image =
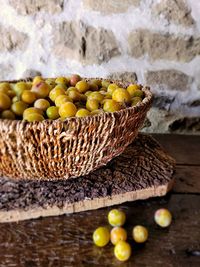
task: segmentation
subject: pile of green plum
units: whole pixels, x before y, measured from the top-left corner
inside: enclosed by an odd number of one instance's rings
[[[0,115],[1,119],[20,120],[25,120],[30,122],[37,121],[42,121],[45,119],[55,120],[60,118],[63,119],[71,117],[82,117],[94,115],[103,112],[113,112],[118,111],[127,107],[135,106],[142,101],[144,97],[144,93],[141,86],[137,84],[131,84],[126,88],[122,88],[116,84],[112,83],[107,80],[92,79],[89,81],[83,79],[78,75],[73,75],[70,77],[44,78],[40,76],[36,76],[32,81],[22,81],[15,83],[4,82],[0,83]]]

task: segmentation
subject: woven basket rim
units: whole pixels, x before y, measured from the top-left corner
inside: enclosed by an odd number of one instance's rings
[[[71,121],[78,121],[83,120],[81,121],[87,120],[87,121],[92,118],[97,117],[103,117],[105,113],[106,114],[108,115],[110,114],[112,116],[116,114],[124,114],[129,111],[137,112],[141,111],[144,106],[148,105],[152,102],[153,96],[152,92],[150,91],[150,87],[139,84],[139,85],[143,86],[141,90],[145,93],[145,98],[139,103],[135,106],[125,108],[118,111],[112,112],[103,112],[92,116],[82,117],[70,117],[63,120],[59,118],[55,120],[46,119],[42,121],[28,122],[24,120],[18,120],[0,119],[0,125],[9,123],[10,127],[12,125],[28,125],[26,124],[35,125],[42,125],[46,123],[53,125],[54,123],[60,121],[58,122],[65,123]],[[109,82],[115,83],[120,85],[122,88],[126,87],[131,84],[130,82],[126,82],[118,80],[107,79],[101,78],[87,78],[81,77],[84,79],[88,81],[95,80],[93,79],[105,80]],[[26,81],[24,82],[32,81],[33,78],[27,78],[25,79],[0,81],[2,82],[17,83],[15,82]],[[44,77],[44,79],[48,79],[46,78]]]

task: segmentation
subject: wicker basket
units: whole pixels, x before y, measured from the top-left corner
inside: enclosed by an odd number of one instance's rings
[[[114,157],[122,153],[127,146],[133,141],[144,121],[146,114],[150,107],[152,100],[152,95],[148,87],[143,87],[145,97],[141,103],[134,107],[125,109],[112,113],[103,113],[82,118],[69,118],[64,121],[58,120],[45,120],[41,122],[36,122],[30,123],[25,121],[13,120],[0,120],[0,176],[16,179],[32,179],[45,180],[66,179],[86,175],[92,171],[108,163]],[[118,81],[113,81],[123,87],[128,85]]]

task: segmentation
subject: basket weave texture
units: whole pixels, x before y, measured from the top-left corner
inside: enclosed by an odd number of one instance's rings
[[[122,153],[125,149],[136,137],[139,129],[143,123],[152,101],[152,94],[148,87],[143,87],[145,97],[141,103],[134,107],[127,108],[113,113],[103,113],[91,116],[80,118],[74,117],[63,120],[45,120],[41,122],[35,122],[31,123],[20,120],[0,120],[0,176],[16,179],[49,180],[64,179],[73,178],[86,175],[92,171],[106,164],[114,157]],[[113,81],[124,87],[128,85],[121,82]]]

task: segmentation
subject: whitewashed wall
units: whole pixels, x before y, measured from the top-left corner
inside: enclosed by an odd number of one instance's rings
[[[0,79],[13,79],[35,74],[39,72],[44,76],[49,77],[71,73],[78,73],[84,76],[97,77],[111,77],[127,79],[131,81],[138,80],[139,83],[150,85],[155,95],[154,105],[148,115],[149,121],[148,126],[144,130],[148,132],[169,132],[200,133],[200,1],[194,0],[107,0],[57,0],[53,1],[45,0],[27,0],[23,1],[17,0],[0,0]]]

